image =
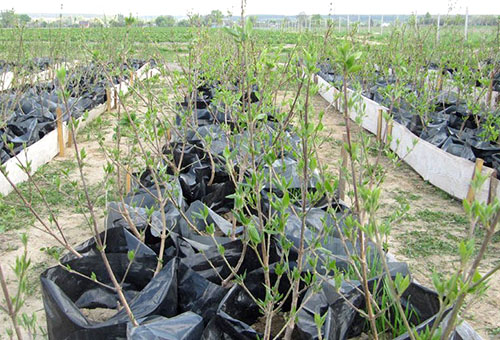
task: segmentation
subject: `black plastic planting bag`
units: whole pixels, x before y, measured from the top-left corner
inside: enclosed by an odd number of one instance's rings
[[[196,272],[203,277],[210,281],[219,285],[221,284],[221,278],[226,279],[231,273],[231,271],[220,254],[218,247],[214,246],[208,247],[204,251],[182,259],[182,263]],[[234,268],[237,264],[241,257],[243,245],[240,240],[231,241],[230,239],[225,238],[224,249],[224,255],[228,263]],[[261,267],[260,263],[253,250],[247,249],[245,256],[237,274],[243,274],[245,271],[250,272]],[[278,250],[278,245],[272,241],[270,248],[269,259],[269,263],[274,263],[279,260]]]
[[[423,139],[438,147],[440,147],[446,140],[449,136],[448,129],[447,130],[448,123],[446,120],[444,120],[429,123],[423,130],[420,136]]]
[[[202,142],[194,139],[191,143],[171,143],[169,148],[165,148],[164,152],[168,154],[172,154],[176,167],[181,169],[179,180],[183,195],[188,203],[199,200],[218,213],[222,213],[229,212],[232,208],[232,200],[226,197],[234,192],[234,185],[230,180],[229,176],[224,169],[219,163],[215,155],[210,159],[209,155],[204,151],[204,147]]]
[[[369,329],[369,324],[360,316],[352,306],[361,309],[365,308],[365,301],[360,283],[356,281],[342,283],[338,292],[333,283],[325,282],[321,291],[317,293],[310,289],[304,298],[307,302],[298,315],[296,329],[300,339],[306,340],[319,338],[317,328],[313,318],[315,314],[327,315],[325,323],[321,329],[323,339],[342,340],[358,336]],[[439,309],[440,304],[437,293],[412,281],[403,295],[401,299],[402,308],[412,312],[408,315],[410,324],[415,325],[418,331],[423,330],[427,325],[431,326]],[[404,275],[408,274],[407,264],[397,262],[393,263],[389,262],[391,275],[398,273]],[[379,279],[373,279],[369,281],[369,290],[374,291],[374,286]],[[380,291],[383,287],[380,281],[377,289],[379,296],[374,296],[380,301]],[[403,334],[396,339],[400,340],[408,339],[408,335]]]
[[[493,161],[493,155],[500,153],[500,145],[491,143],[493,142],[482,140],[484,139],[476,135],[475,136],[471,136],[467,138],[468,145],[470,144],[475,157],[483,159],[487,165],[492,165]]]
[[[216,314],[205,328],[202,339],[205,340],[229,339],[240,340],[255,340],[262,337],[261,333],[252,326],[257,323],[262,315],[259,307],[243,288],[239,285],[235,285],[229,291],[220,304]],[[264,300],[266,292],[264,281],[263,269],[259,269],[247,274],[245,281],[246,288],[258,299]],[[282,277],[279,284],[278,291],[285,296],[290,286],[290,281]],[[272,285],[276,282],[277,278],[273,265],[269,269]],[[283,306],[282,312],[287,312],[290,308],[290,297],[289,295]],[[292,262],[289,266],[294,267],[296,264]],[[277,322],[276,316],[273,322]]]
[[[58,266],[47,269],[41,276],[42,292],[44,305],[47,318],[47,330],[49,339],[90,339],[95,340],[104,339],[125,339],[129,319],[124,309],[120,309],[115,315],[103,322],[96,322],[88,320],[82,313],[79,308],[110,307],[103,303],[103,294],[107,299],[112,292],[93,281],[69,272],[65,269]],[[158,259],[154,256],[142,256],[134,259],[128,271],[123,288],[126,293],[130,296],[129,305],[135,317],[139,319],[152,315],[158,315],[170,317],[177,315],[177,260],[172,258],[153,279],[153,273]],[[90,277],[94,273],[99,281],[109,285],[110,281],[101,258],[93,256],[89,256],[69,261],[63,265],[68,265],[74,270]],[[122,279],[129,265],[129,260],[126,254],[108,254],[108,259],[118,281]],[[115,305],[117,300],[115,296]]]
[[[214,316],[220,302],[224,297],[229,289],[211,281],[186,265],[184,263],[182,258],[179,265],[178,282],[178,296],[179,312],[184,312],[191,311],[201,316],[206,324]]]
[[[105,253],[118,254],[120,253],[125,254],[132,250],[136,256],[156,256],[155,252],[138,239],[128,230],[124,227],[119,226],[107,229],[99,234],[99,238],[101,239],[102,243],[106,245]],[[96,257],[100,256],[96,243],[95,238],[91,237],[86,241],[75,247],[76,251],[83,256],[92,256]],[[74,254],[69,253],[60,259],[64,263],[77,258]]]
[[[17,154],[22,150],[24,145],[29,146],[38,141],[55,128],[56,110],[61,108],[63,116],[63,121],[67,122],[70,117],[78,118],[85,112],[106,101],[106,88],[108,84],[103,70],[93,64],[87,67],[80,67],[72,70],[67,79],[67,89],[71,95],[64,104],[59,95],[60,87],[57,81],[53,81],[33,86],[23,90],[21,94],[10,92],[4,93],[0,95],[1,108],[0,113],[7,118],[7,125],[0,130],[8,142],[14,144],[13,154]],[[0,152],[1,159],[3,163],[13,155],[8,156],[11,152],[3,146]],[[46,67],[48,61],[41,61],[42,68]]]
[[[127,340],[199,340],[203,332],[203,319],[197,314],[191,312],[187,312],[171,318],[167,318],[160,316],[154,316],[139,320],[138,319],[139,326],[133,328],[130,322],[128,325],[127,332]]]
[[[206,230],[207,225],[213,224],[218,235],[219,236],[227,236],[233,233],[238,234],[244,229],[240,226],[233,229],[232,223],[222,217],[200,201],[195,201],[190,206],[185,213],[185,216],[189,219],[190,224],[184,219],[179,220],[180,231],[181,235],[188,238]],[[205,221],[201,216],[206,209],[208,215]],[[193,230],[193,225],[197,229]]]
[[[469,144],[455,137],[451,136],[443,143],[441,148],[445,151],[449,152],[451,154],[467,159],[474,162],[476,158]]]

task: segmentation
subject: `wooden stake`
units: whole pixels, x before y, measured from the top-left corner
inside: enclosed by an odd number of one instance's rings
[[[480,158],[477,158],[476,161],[474,171],[472,178],[472,181],[476,178],[477,174],[481,173],[482,168],[484,163],[484,160]],[[475,195],[473,188],[472,190],[472,185],[469,185],[469,190],[466,198],[469,203],[472,203],[473,199],[474,201]]]
[[[442,89],[442,74],[441,72],[438,78],[437,89],[437,90],[441,91]]]
[[[131,71],[130,73],[129,86],[133,86],[134,84],[134,72]]]
[[[342,146],[341,151],[341,160],[342,158],[341,168],[339,172],[339,183],[338,185],[339,199],[344,201],[345,199],[345,191],[346,181],[345,177],[344,170],[347,166],[347,152],[345,148],[345,146],[347,143],[347,135],[343,134]]]
[[[106,103],[107,107],[107,112],[109,112],[111,111],[112,101],[113,100],[111,96],[111,91],[108,87],[106,90],[106,95],[107,99]]]
[[[385,143],[388,143],[389,141],[389,137],[392,136],[393,123],[394,122],[390,121],[387,126],[387,129],[385,139]]]
[[[60,107],[56,107],[56,113],[57,121],[56,119],[57,129],[58,138],[59,150],[59,156],[64,156],[64,150],[65,146],[64,145],[63,126],[63,122],[62,111]]]
[[[377,133],[376,137],[378,142],[380,142],[382,139],[382,123],[383,111],[382,109],[378,109],[377,129]]]
[[[499,180],[497,178],[497,172],[498,171],[494,170],[491,175],[490,178],[490,182],[488,200],[488,204],[492,203],[494,200],[496,196],[497,189]]]
[[[68,124],[68,136],[67,147],[71,147],[73,144],[73,135],[72,131],[69,126]]]

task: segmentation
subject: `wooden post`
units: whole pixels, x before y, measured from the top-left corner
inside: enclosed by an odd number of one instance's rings
[[[440,91],[442,90],[443,76],[442,71],[440,70],[438,70],[439,74],[437,85],[437,90]]]
[[[134,73],[132,70],[130,73],[129,86],[133,86],[134,84]]]
[[[497,178],[497,171],[495,170],[494,169],[490,177],[490,182],[488,200],[488,204],[492,203],[494,200],[496,196],[497,189],[499,180]]]
[[[344,201],[345,199],[345,194],[346,180],[345,176],[344,171],[347,167],[347,149],[346,151],[345,146],[347,143],[347,134],[343,134],[341,153],[341,157],[342,161],[341,166],[339,173],[339,183],[338,185],[339,199]]]
[[[63,121],[62,111],[60,107],[56,107],[56,113],[57,121],[56,119],[57,129],[58,138],[59,150],[59,156],[64,156],[64,147],[65,149],[64,143],[63,128],[63,124],[62,119]]]
[[[382,138],[382,125],[383,111],[382,109],[378,109],[377,129],[377,133],[376,138],[378,142],[381,142]]]
[[[389,137],[392,136],[393,123],[394,122],[390,121],[387,126],[386,134],[385,139],[385,143],[388,143],[389,141]]]
[[[473,173],[472,179],[473,181],[476,177],[478,173],[481,173],[484,162],[484,160],[480,158],[477,158],[475,164],[474,172]],[[469,190],[466,198],[469,203],[472,203],[473,199],[474,201],[475,195],[473,188],[472,190],[472,185],[469,185]]]
[[[119,109],[119,91],[121,88],[121,83],[120,83],[118,91],[115,86],[113,92],[114,103],[114,107]]]
[[[111,111],[112,101],[113,100],[112,97],[110,88],[106,88],[106,98],[107,98],[106,102],[107,112],[109,112]]]
[[[68,137],[67,146],[70,147],[73,145],[73,134],[72,130],[69,125],[68,123]]]

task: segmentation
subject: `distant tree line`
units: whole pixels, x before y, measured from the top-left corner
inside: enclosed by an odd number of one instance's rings
[[[119,14],[112,17],[105,17],[85,18],[77,16],[62,16],[52,19],[33,19],[26,14],[18,14],[12,9],[0,11],[0,28],[27,27],[122,27],[130,26],[137,27],[175,27],[205,26],[212,27],[228,26],[238,19],[230,13],[224,14],[219,10],[212,10],[208,15],[188,14],[186,18],[179,20],[170,15],[161,15],[151,20],[144,20],[136,17]],[[303,12],[295,16],[253,16],[249,18],[255,23],[263,23],[267,27],[278,27],[293,22],[302,27],[319,27],[324,25],[327,20],[346,20],[347,15],[340,15],[328,16],[317,14],[308,16]],[[423,16],[407,15],[384,15],[383,19],[385,23],[397,21],[415,23],[417,20],[419,25],[437,25],[438,16],[427,13]],[[469,15],[469,26],[495,26],[500,24],[500,17],[495,15]],[[372,27],[378,25],[381,21],[382,16],[378,15],[350,15],[351,23],[359,22],[366,26],[370,18]],[[440,19],[440,25],[463,25],[465,21],[465,15],[442,15]]]

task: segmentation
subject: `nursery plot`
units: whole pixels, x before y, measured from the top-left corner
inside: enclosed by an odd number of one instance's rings
[[[456,323],[458,308],[466,299],[461,287],[485,288],[470,259],[484,257],[481,275],[496,266],[498,247],[490,232],[495,230],[494,218],[486,218],[467,236],[468,217],[460,212],[458,203],[442,195],[405,167],[392,168],[396,159],[382,143],[377,144],[346,119],[326,107],[316,93],[316,62],[330,53],[317,44],[323,37],[276,34],[253,30],[250,22],[227,32],[200,28],[184,59],[182,67],[159,61],[159,75],[129,80],[128,94],[111,115],[97,120],[80,133],[90,137],[74,146],[67,159],[49,165],[35,176],[48,176],[49,184],[39,180],[22,185],[21,190],[43,217],[34,227],[46,228],[42,220],[47,220],[57,236],[63,224],[58,241],[31,227],[29,253],[36,263],[34,277],[40,275],[41,283],[27,299],[26,305],[40,310],[42,297],[49,339],[169,338],[176,339],[343,339],[360,337],[415,339],[410,329],[423,333],[427,324],[434,330],[447,314]],[[16,200],[7,196],[4,210],[10,231],[2,234],[16,250],[9,252],[9,262],[23,252],[23,245],[13,240],[16,214],[29,226],[35,220],[23,210],[8,209]],[[479,316],[473,310],[465,316],[485,335],[497,326],[494,319]],[[467,322],[444,329],[453,333],[455,339],[477,338]],[[481,310],[493,308],[497,290],[495,282],[479,304]],[[145,32],[125,29],[125,52]],[[464,284],[444,284],[460,265],[467,269],[457,273]],[[85,32],[95,45],[107,30]],[[15,292],[16,282],[11,271],[7,286]],[[169,40],[160,31],[148,30],[160,40]],[[276,39],[291,45],[273,49]],[[32,254],[43,247],[43,260]],[[338,46],[337,63],[346,49]],[[478,236],[475,242],[461,241],[473,235]],[[51,254],[54,266],[43,265]],[[482,236],[490,245],[480,249]],[[430,280],[433,268],[440,274]],[[421,283],[411,280],[410,273]]]
[[[26,307],[36,314],[39,325],[45,329],[45,316],[41,294],[41,289],[38,277],[42,272],[55,263],[53,255],[62,252],[60,245],[50,236],[39,230],[41,226],[39,222],[35,222],[22,207],[15,193],[11,193],[2,200],[0,224],[5,228],[0,235],[2,247],[1,249],[5,263],[14,263],[16,257],[22,253],[22,247],[18,236],[20,232],[28,232],[29,244],[28,253],[33,263],[28,275],[29,294],[26,300]],[[65,226],[66,236],[71,243],[77,244],[82,242],[91,236],[91,232],[85,224],[85,218],[76,202],[75,197],[83,195],[82,187],[75,188],[69,183],[64,183],[60,188],[56,185],[65,171],[69,171],[68,176],[69,181],[78,181],[79,175],[72,148],[68,148],[63,157],[58,157],[41,168],[34,176],[44,192],[49,193],[48,199],[54,211],[58,212],[58,221]],[[109,147],[113,145],[113,123],[118,109],[114,109],[111,114],[105,114],[78,132],[79,148],[85,149],[90,156],[86,161],[84,172],[90,192],[95,197],[103,196],[103,185],[106,177],[103,167],[106,163],[107,158],[99,143],[100,136],[104,138],[104,145]],[[106,203],[104,197],[96,203],[97,215],[103,220],[106,209]],[[32,204],[39,209],[45,216],[49,213],[43,206],[39,195],[33,195]],[[29,194],[32,189],[29,183],[24,183],[19,186],[24,194]],[[9,320],[2,318],[0,328],[6,330],[9,326]],[[12,272],[8,274],[9,287],[14,289]],[[131,109],[136,109],[134,104]],[[2,340],[5,334],[1,334]]]
[[[388,169],[388,177],[384,184],[385,194],[382,198],[382,209],[386,218],[402,204],[411,203],[411,208],[406,218],[394,228],[390,242],[389,251],[394,254],[397,258],[409,263],[414,279],[428,287],[432,286],[431,275],[434,270],[450,271],[457,259],[455,249],[460,238],[464,237],[468,222],[461,203],[435,187],[431,184],[422,180],[420,176],[406,165],[396,166],[388,159],[384,159],[384,166]],[[322,144],[318,148],[321,161],[328,166],[330,171],[337,172],[340,167],[340,162],[331,162],[332,157],[340,160],[342,140],[345,128],[342,116],[321,97],[316,97],[314,103],[317,110],[325,110],[325,130]],[[491,287],[486,296],[472,306],[465,315],[466,319],[478,332],[483,338],[488,339],[498,324],[498,317],[489,311],[498,309],[499,293],[498,279],[500,275],[497,273]],[[496,241],[488,251],[487,258],[487,268],[492,268],[498,259],[499,245]]]

